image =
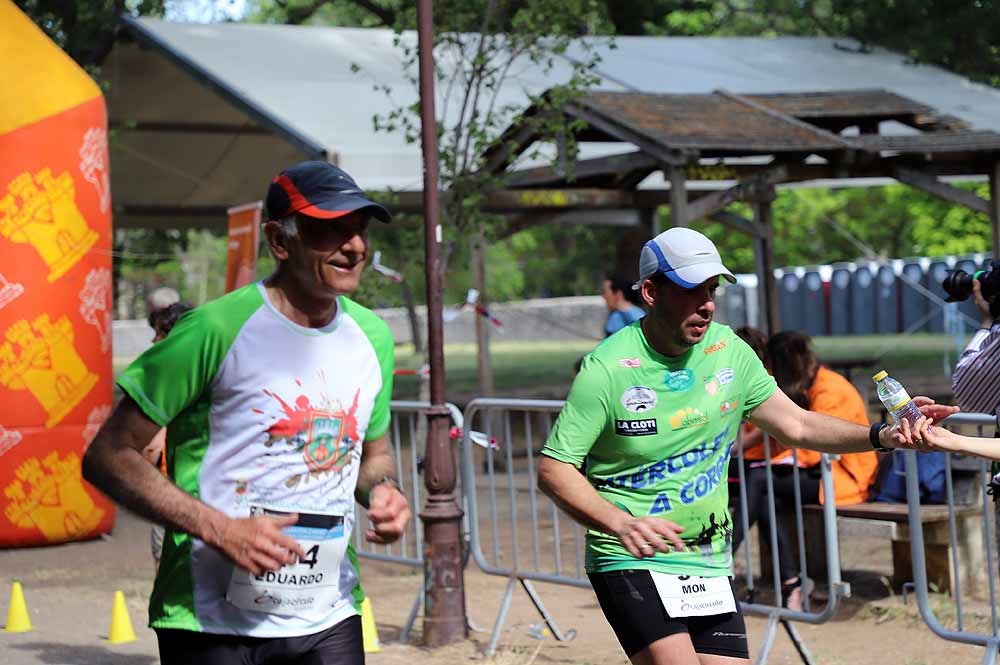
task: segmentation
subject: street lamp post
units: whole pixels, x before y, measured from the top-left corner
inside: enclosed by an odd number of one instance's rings
[[[439,202],[439,159],[434,97],[433,28],[432,0],[417,0],[419,83],[424,174],[423,188],[426,270],[426,290],[430,376],[430,402],[425,459],[426,502],[420,515],[424,526],[424,620],[423,641],[428,646],[441,646],[467,637],[462,560],[461,524],[462,512],[456,500],[456,467],[449,436],[450,414],[445,405],[445,397],[440,252],[441,233]]]

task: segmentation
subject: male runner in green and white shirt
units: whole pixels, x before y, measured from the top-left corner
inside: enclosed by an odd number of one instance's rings
[[[348,174],[325,162],[304,162],[276,176],[268,191],[266,237],[278,264],[275,274],[185,314],[167,338],[150,348],[118,378],[125,396],[84,457],[85,478],[130,508],[168,527],[162,557],[150,603],[150,623],[157,633],[163,664],[289,663],[364,663],[359,610],[362,594],[351,540],[355,498],[369,508],[371,542],[390,542],[401,536],[411,512],[393,477],[394,466],[387,437],[393,368],[393,341],[385,322],[344,296],[356,288],[368,253],[367,227],[370,216],[389,222],[388,211],[366,199]],[[159,428],[168,426],[168,481],[138,454]]]
[[[632,663],[664,665],[716,665],[746,663],[749,655],[744,622],[731,587],[731,518],[728,511],[727,467],[731,448],[743,417],[791,445],[831,452],[854,452],[911,443],[895,428],[865,427],[801,409],[779,390],[752,350],[727,327],[712,322],[719,276],[735,279],[723,265],[714,244],[704,235],[686,228],[672,228],[646,243],[640,255],[638,287],[650,314],[608,338],[584,360],[565,405],[541,454],[538,485],[572,516],[588,527],[586,568],[602,608]],[[917,397],[925,413],[940,417],[953,410]]]

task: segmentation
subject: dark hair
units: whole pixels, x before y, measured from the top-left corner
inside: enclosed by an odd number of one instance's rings
[[[191,310],[193,306],[184,302],[177,302],[165,307],[155,310],[149,314],[148,319],[149,324],[157,333],[168,334],[182,315]]]
[[[739,337],[751,347],[765,366],[770,368],[770,361],[768,355],[768,340],[765,334],[758,329],[751,326],[741,326],[734,331]]]
[[[643,305],[639,292],[633,288],[634,280],[631,280],[619,274],[609,274],[604,278],[610,283],[610,287],[613,292],[618,292],[622,293],[626,300],[634,305],[642,307]]]
[[[810,401],[807,392],[812,386],[819,368],[819,363],[814,353],[810,336],[801,331],[784,331],[771,336],[768,345],[768,352],[774,377],[778,385],[796,404],[805,409],[809,409]]]

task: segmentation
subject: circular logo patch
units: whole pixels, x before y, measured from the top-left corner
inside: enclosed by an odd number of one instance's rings
[[[694,385],[695,377],[693,370],[684,369],[668,371],[665,376],[664,380],[664,384],[667,390],[674,392],[684,392],[690,389]]]
[[[647,411],[653,408],[657,402],[657,394],[651,389],[644,386],[634,386],[625,390],[620,399],[621,404],[629,411],[638,413]]]

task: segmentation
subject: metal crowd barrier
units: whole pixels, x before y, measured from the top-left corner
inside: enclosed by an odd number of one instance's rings
[[[462,472],[467,504],[473,559],[485,573],[509,578],[485,655],[493,655],[516,587],[520,583],[557,641],[574,638],[574,630],[562,631],[546,609],[532,583],[536,581],[590,588],[584,566],[585,530],[567,516],[552,501],[540,493],[536,485],[536,457],[564,401],[499,399],[481,399],[470,402],[465,411],[466,430],[462,448]],[[769,617],[768,626],[756,662],[765,664],[779,625],[784,626],[805,664],[813,662],[791,621],[820,624],[834,617],[842,597],[850,596],[849,585],[842,583],[836,523],[836,507],[831,501],[824,508],[824,527],[826,535],[826,561],[830,590],[828,603],[819,611],[792,611],[781,607],[775,505],[770,467],[767,474],[771,534],[771,565],[775,584],[774,605],[758,601],[740,603],[745,613]],[[806,578],[806,558],[801,498],[797,492],[795,506],[801,577]],[[829,456],[823,455],[822,478],[825,496],[835,496]],[[470,432],[478,429],[499,443],[496,448],[483,449],[472,444]],[[741,483],[741,516],[745,533],[749,532],[745,483]],[[747,590],[754,591],[753,571],[747,545]],[[742,458],[742,442],[736,449]]]
[[[739,479],[739,494],[738,515],[732,516],[740,521],[743,533],[742,556],[745,560],[744,576],[748,600],[740,602],[744,614],[767,617],[768,623],[754,662],[760,665],[766,663],[775,640],[778,627],[783,627],[803,662],[811,665],[814,661],[792,621],[821,625],[833,618],[838,610],[841,598],[850,597],[850,585],[842,581],[835,501],[826,501],[822,507],[827,579],[829,587],[828,600],[821,610],[813,611],[810,606],[808,591],[813,584],[808,575],[808,556],[805,541],[805,528],[797,451],[792,449],[792,473],[794,492],[794,534],[798,552],[798,575],[802,585],[803,611],[794,611],[783,607],[782,602],[778,547],[778,529],[788,529],[791,525],[779,519],[775,498],[770,436],[763,436],[764,458],[760,463],[765,472],[770,562],[760,560],[761,573],[765,573],[764,566],[769,565],[773,586],[772,604],[760,602],[757,598],[751,549],[746,470],[742,430],[733,449]],[[820,463],[822,488],[824,497],[836,497],[830,463],[836,456],[823,454]]]
[[[428,402],[394,400],[390,403],[391,417],[390,433],[396,467],[396,475],[415,517],[423,504],[422,456],[426,442],[419,434],[425,431],[420,425],[420,420],[426,417],[423,412],[431,406]],[[368,514],[360,505],[356,505],[356,516],[353,543],[357,555],[362,558],[423,568],[423,534],[421,519],[411,519],[402,537],[395,543],[384,545],[371,544],[363,537]],[[417,594],[400,635],[400,641],[406,641],[418,614],[423,600],[422,588]],[[456,405],[447,402],[453,425],[463,428],[463,415]]]
[[[584,530],[559,510],[553,502],[539,492],[536,483],[536,450],[540,449],[564,401],[500,399],[481,398],[469,402],[464,413],[465,423],[462,448],[462,472],[470,531],[472,557],[483,572],[509,579],[486,651],[487,656],[494,655],[516,585],[521,585],[556,639],[562,641],[574,639],[576,630],[562,631],[544,606],[532,583],[538,581],[590,588],[584,569]],[[496,440],[496,446],[483,447],[473,443],[471,431],[483,432],[489,440]],[[519,527],[529,525],[527,532]]]
[[[980,501],[982,511],[980,515],[985,570],[978,568],[983,564],[976,559],[960,561],[960,540],[969,537],[969,520],[963,519],[962,526],[958,524],[957,505],[952,479],[952,466],[959,456],[949,453],[946,458],[946,495],[948,510],[948,533],[951,570],[951,594],[954,605],[953,617],[942,617],[940,613],[941,605],[936,609],[930,602],[930,582],[928,577],[923,523],[921,514],[917,451],[905,451],[906,485],[914,578],[913,584],[921,617],[933,633],[946,640],[985,647],[984,664],[996,664],[1000,647],[1000,628],[997,611],[997,518],[999,514],[986,489],[991,477],[990,462],[975,457],[974,464],[984,487]],[[943,425],[953,430],[972,435],[990,437],[997,426],[997,418],[991,415],[958,413],[943,421]],[[974,577],[981,573],[985,575],[990,617],[988,630],[978,630],[971,625],[967,615],[971,613],[966,603],[973,594],[964,586],[973,586],[972,592],[982,591],[982,584]]]

